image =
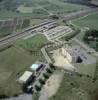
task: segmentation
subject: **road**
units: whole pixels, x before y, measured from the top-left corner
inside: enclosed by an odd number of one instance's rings
[[[66,15],[64,15],[62,16],[62,20],[67,20],[67,21],[79,18],[94,12],[98,11],[98,8],[90,8],[86,10],[83,10],[75,12],[70,13]]]
[[[2,45],[7,45],[13,43],[14,42],[19,38],[33,34],[31,33],[36,31],[34,30],[37,28],[45,25],[51,23],[51,21],[47,21],[38,25],[36,25],[32,27],[30,27],[22,31],[23,32],[14,33],[5,37],[0,39],[0,47],[4,46]]]
[[[46,46],[42,48],[41,51],[48,63],[52,63],[52,62],[45,49],[46,48],[48,48]]]
[[[24,94],[22,95],[18,96],[20,97],[14,97],[6,99],[0,99],[3,100],[32,100],[32,95],[28,94]]]
[[[55,21],[51,20],[52,21],[47,20],[49,21],[45,21],[45,22],[38,25],[33,26],[26,29],[21,32],[17,33],[14,33],[10,35],[0,39],[0,47],[5,46],[3,45],[8,45],[14,42],[19,38],[21,38],[21,37],[30,35],[32,31],[35,31],[35,29],[43,26]],[[97,11],[98,11],[98,8],[90,8],[90,9],[79,11],[68,14],[63,16],[64,17],[60,19],[56,22],[60,22],[64,20],[68,21],[71,20],[82,17],[89,14],[90,13]]]

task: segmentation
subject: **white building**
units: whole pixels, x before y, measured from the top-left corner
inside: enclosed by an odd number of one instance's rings
[[[78,57],[76,53],[77,52],[75,52],[70,48],[61,48],[62,52],[61,52],[64,57],[66,57],[66,58],[69,62],[70,63],[75,63],[76,62]]]
[[[20,77],[18,81],[21,83],[25,83],[31,78],[32,74],[32,72],[26,71],[25,71],[23,75]]]

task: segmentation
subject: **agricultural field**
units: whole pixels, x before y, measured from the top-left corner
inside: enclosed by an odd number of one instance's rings
[[[21,86],[18,84],[17,80],[20,75],[35,61],[35,57],[33,60],[33,57],[24,50],[25,49],[14,47],[15,46],[11,47],[1,52],[0,53],[0,78],[1,76],[0,81],[0,95],[6,94],[4,95],[8,96],[12,96],[16,94],[18,94],[22,92]]]
[[[56,0],[50,1],[52,0],[30,0],[27,2],[26,0],[24,1],[22,0],[18,1],[15,0],[11,1],[11,3],[9,3],[6,1],[5,5],[2,5],[6,7],[5,8],[1,8],[0,11],[0,20],[4,20],[11,19],[13,20],[13,22],[11,21],[7,27],[5,22],[4,26],[3,23],[2,25],[0,23],[0,37],[3,37],[13,33],[13,32],[22,31],[20,30],[29,26],[29,25],[33,25],[38,24],[40,23],[35,23],[39,20],[42,20],[48,17],[50,16],[48,15],[55,14],[64,14],[70,12],[89,8],[89,7],[81,5],[72,4],[66,3],[61,2],[63,1]],[[17,19],[19,20],[17,25]],[[29,21],[24,21],[27,19]],[[12,25],[12,26],[10,25],[11,23]],[[15,19],[15,23],[14,21]],[[3,27],[1,26],[3,25]]]
[[[77,75],[71,75],[65,74],[62,82],[59,88],[57,93],[51,98],[48,100],[97,100],[98,98],[98,94],[97,96],[98,92],[98,89],[95,87],[98,87],[98,80],[94,82],[92,82],[92,79],[88,77],[80,75],[81,76]]]
[[[0,30],[0,38],[4,37],[5,36],[9,35],[18,31],[28,27],[31,25],[30,21],[32,20],[28,19],[17,19],[16,17],[16,19],[5,21],[1,21]]]
[[[17,40],[16,44],[4,50],[0,51],[0,76],[1,78],[0,83],[0,97],[1,95],[12,96],[22,93],[22,88],[20,84],[18,84],[17,79],[21,76],[24,71],[29,70],[29,66],[37,60],[40,59],[41,59],[42,61],[43,57],[41,53],[40,49],[37,48],[41,46],[45,43],[48,42],[46,38],[42,35],[36,35],[36,36],[29,38],[31,39],[23,40]],[[35,52],[30,53],[28,50],[30,48],[31,48],[35,50],[36,48],[40,51],[36,52],[40,54],[35,54]],[[41,41],[38,41],[39,40]]]
[[[92,29],[97,29],[98,31],[98,11],[97,13],[93,13],[93,14],[87,16],[77,20],[76,20],[72,22],[78,26],[83,27],[88,27]]]
[[[73,4],[61,2],[57,0],[52,0],[54,1],[50,0],[48,4],[43,6],[44,8],[53,13],[58,14],[60,13],[61,14],[70,12],[75,11],[81,10],[82,8],[82,10],[85,9],[89,8],[89,7],[81,5]]]
[[[5,26],[1,28],[0,31],[0,37],[3,37],[12,33],[13,31],[12,27],[7,26],[9,27]]]
[[[52,0],[32,0],[34,1],[30,1],[29,5],[25,0],[23,3],[18,3],[17,7],[16,5],[15,7],[15,2],[14,4],[10,4],[10,2],[7,6],[6,5],[4,10],[4,8],[0,9],[0,19],[5,19],[19,17],[30,18],[39,17],[37,18],[42,18],[48,16],[49,12],[52,13],[59,14],[60,12],[60,14],[68,12],[76,11],[78,10],[85,9],[89,8],[89,7],[81,5],[72,4],[61,2],[63,1],[56,0],[50,1]],[[14,1],[17,2],[19,1]],[[42,12],[42,16],[41,14]]]
[[[24,5],[20,5],[17,9],[17,11],[19,11],[21,13],[32,13],[32,9],[34,8],[30,7],[25,7]]]
[[[31,13],[21,13],[16,11],[16,12],[9,11],[5,10],[0,10],[0,20],[4,20],[16,18],[16,17],[20,18],[24,17],[22,18],[42,18],[47,16],[45,15],[41,16],[43,15],[39,16],[38,17],[39,13],[38,11],[38,14],[36,10],[33,14],[33,12]],[[45,13],[46,15],[46,10]],[[38,9],[37,8],[37,10],[38,10]],[[41,11],[42,13],[42,10]],[[43,12],[44,14],[44,11]],[[48,14],[47,15],[48,17]]]

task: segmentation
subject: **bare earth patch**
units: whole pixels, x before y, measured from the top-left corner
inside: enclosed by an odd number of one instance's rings
[[[59,71],[60,72],[56,71],[49,79],[44,86],[40,93],[40,95],[39,100],[47,100],[54,95],[55,95],[58,89],[63,78],[64,73],[63,75],[63,73]]]

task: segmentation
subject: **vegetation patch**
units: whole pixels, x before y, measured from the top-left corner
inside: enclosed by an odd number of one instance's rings
[[[91,81],[93,80],[92,79],[88,77],[80,75],[73,75],[65,74],[62,82],[60,87],[59,88],[57,93],[51,98],[49,99],[52,100],[96,100],[98,99],[97,92],[98,94],[98,89],[95,87],[98,87],[98,79],[95,83]]]
[[[12,27],[8,26],[5,26],[1,28],[0,31],[0,38],[8,35],[12,34],[13,30]]]
[[[39,34],[35,33],[38,34],[34,36],[27,39],[20,39],[16,42],[16,46],[17,45],[29,51],[31,51],[35,49],[36,50],[40,50],[41,47],[48,43],[48,42],[45,36],[41,34]],[[32,34],[33,34],[33,33],[32,32]]]
[[[98,29],[98,12],[93,14],[87,16],[87,17],[82,18],[78,20],[73,21],[73,23],[81,27],[87,27],[95,29]]]
[[[17,12],[18,11],[21,13],[32,13],[32,7],[27,7],[23,5],[21,5],[17,8]]]
[[[76,27],[72,25],[67,25],[70,26],[72,29],[74,31],[69,34],[61,38],[61,40],[63,40],[67,41],[73,38],[79,34],[80,33],[80,29],[79,29]]]
[[[2,95],[9,96],[9,97],[12,96],[22,93],[22,91],[21,87],[18,83],[17,80],[24,71],[28,69],[27,68],[37,59],[34,58],[24,50],[25,49],[14,47],[15,46],[11,47],[0,52],[0,97],[2,97]]]
[[[22,87],[19,83],[18,85],[17,79],[21,76],[23,72],[29,69],[29,66],[37,60],[40,59],[42,60],[43,57],[40,50],[40,47],[46,43],[47,43],[47,39],[42,35],[41,34],[37,35],[26,40],[24,40],[22,39],[17,41],[15,45],[3,50],[1,50],[0,55],[0,75],[1,79],[0,84],[0,97],[4,97],[17,95],[21,93],[22,93]],[[27,51],[32,50],[30,49],[35,50],[35,52],[30,53]],[[36,52],[37,49],[38,52]]]
[[[96,30],[89,30],[85,32],[83,39],[83,41],[91,47],[95,49],[97,52],[98,50],[98,31]]]

